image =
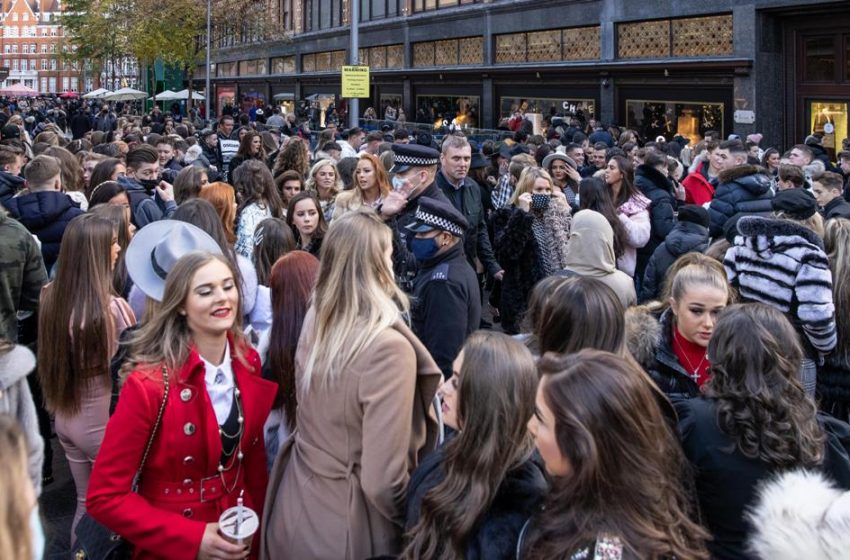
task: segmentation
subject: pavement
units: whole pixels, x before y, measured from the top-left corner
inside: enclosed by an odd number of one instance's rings
[[[43,488],[39,503],[47,542],[45,560],[68,560],[70,552],[70,532],[76,506],[76,489],[61,445],[55,435],[50,441],[53,451],[53,464],[54,482]]]

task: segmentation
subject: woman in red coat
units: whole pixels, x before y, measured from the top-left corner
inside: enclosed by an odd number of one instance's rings
[[[260,378],[260,358],[241,337],[238,281],[230,263],[219,255],[192,251],[175,262],[168,253],[180,242],[179,235],[170,235],[152,247],[148,259],[153,274],[167,278],[158,312],[132,337],[129,363],[133,367],[123,386],[116,411],[109,421],[89,486],[87,505],[90,515],[134,545],[134,558],[201,559],[233,560],[256,555],[243,546],[230,543],[219,534],[217,521],[223,511],[234,505],[243,490],[245,504],[261,515],[267,479],[263,427],[277,392],[275,384]],[[137,494],[130,490],[165,394],[166,402],[162,419],[143,469]],[[254,551],[260,535],[254,535]]]

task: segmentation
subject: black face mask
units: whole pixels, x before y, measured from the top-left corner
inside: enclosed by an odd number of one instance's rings
[[[138,182],[144,187],[146,191],[152,191],[160,184],[160,179],[137,179]]]
[[[536,210],[543,210],[547,209],[550,203],[551,197],[550,195],[538,193],[533,193],[530,208]]]

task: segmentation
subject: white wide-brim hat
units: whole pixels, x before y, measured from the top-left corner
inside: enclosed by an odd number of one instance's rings
[[[189,223],[171,219],[167,219],[150,223],[138,231],[131,241],[127,249],[125,261],[129,275],[135,285],[148,297],[161,302],[163,298],[166,277],[180,258],[190,253],[200,251],[219,255],[223,253],[217,242],[208,234],[201,229]]]

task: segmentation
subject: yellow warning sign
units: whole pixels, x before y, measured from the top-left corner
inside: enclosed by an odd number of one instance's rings
[[[359,65],[355,66],[342,66],[342,98],[366,98],[370,97],[369,86],[369,67],[364,65]]]

